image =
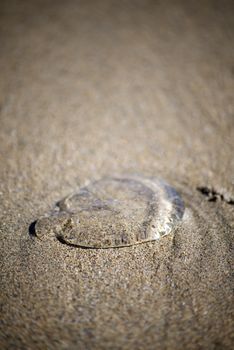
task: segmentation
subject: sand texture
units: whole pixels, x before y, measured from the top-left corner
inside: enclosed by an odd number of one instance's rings
[[[1,306],[0,349],[117,349],[176,349],[233,349],[233,311],[232,246],[234,226],[234,47],[234,7],[232,1],[53,1],[21,1],[1,0],[0,5],[0,235]],[[33,234],[33,223],[43,215],[53,209],[56,203],[91,182],[106,176],[121,176],[125,174],[162,178],[177,190],[186,205],[183,219],[172,233],[158,240],[126,247],[105,249],[85,249],[64,243],[51,235],[41,240]]]

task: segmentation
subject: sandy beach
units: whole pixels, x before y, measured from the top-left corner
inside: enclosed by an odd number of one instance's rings
[[[233,1],[74,1],[3,1],[0,5],[0,229],[1,312],[0,349],[145,349],[232,349],[234,345],[233,284],[233,253],[232,246],[234,227],[234,44]],[[162,178],[177,190],[185,204],[184,217],[171,234],[158,240],[128,247],[104,249],[85,249],[67,245],[54,238],[42,241],[30,232],[30,225],[54,207],[58,201],[82,187],[105,176],[125,175],[137,174]]]

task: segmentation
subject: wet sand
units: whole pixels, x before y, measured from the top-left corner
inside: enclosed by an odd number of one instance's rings
[[[234,220],[234,136],[233,69],[234,55],[233,36],[234,32],[233,9],[231,2],[205,1],[144,1],[123,2],[105,1],[60,1],[2,1],[0,15],[0,166],[1,307],[0,349],[231,349],[233,345],[233,310],[232,247]],[[174,232],[158,241],[116,249],[84,249],[66,245],[55,239],[41,241],[29,233],[29,225],[54,206],[58,201],[92,181],[107,175],[136,174],[161,177],[178,190],[186,205],[183,221]]]

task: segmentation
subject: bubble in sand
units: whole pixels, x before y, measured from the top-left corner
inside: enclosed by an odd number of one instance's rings
[[[46,239],[50,235],[54,235],[62,242],[71,245],[93,248],[105,248],[129,246],[149,241],[156,240],[170,233],[175,226],[182,218],[184,211],[184,206],[182,200],[177,192],[169,185],[163,181],[156,178],[148,178],[140,176],[127,176],[123,177],[104,178],[92,183],[57,203],[56,209],[50,214],[39,219],[36,223],[35,228],[36,236],[42,239]]]

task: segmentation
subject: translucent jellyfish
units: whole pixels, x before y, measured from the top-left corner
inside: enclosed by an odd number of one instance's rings
[[[181,198],[175,189],[160,179],[140,176],[127,176],[125,177],[107,177],[91,183],[87,186],[80,189],[78,192],[68,196],[57,203],[56,208],[50,213],[38,219],[35,225],[35,233],[38,238],[43,239],[47,239],[48,235],[54,236],[62,242],[73,246],[93,248],[108,248],[128,246],[159,239],[164,236],[170,233],[182,218],[184,211],[184,205]]]

